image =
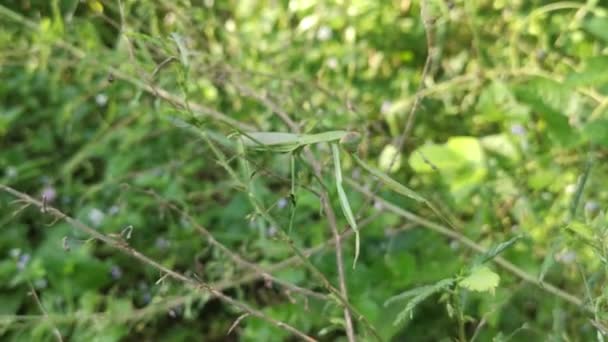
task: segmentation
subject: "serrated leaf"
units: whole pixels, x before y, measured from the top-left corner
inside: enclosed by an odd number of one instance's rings
[[[480,266],[473,269],[470,275],[460,281],[459,285],[463,287],[472,291],[483,292],[489,292],[493,294],[500,281],[500,277],[494,272],[486,266]]]
[[[404,292],[387,300],[383,305],[387,306],[397,301],[411,299],[407,303],[403,310],[398,314],[393,325],[397,325],[404,321],[408,316],[411,318],[414,308],[419,304],[430,296],[449,287],[453,284],[454,280],[452,277],[447,279],[444,279],[432,285],[427,285],[415,288]]]
[[[529,106],[533,110],[545,121],[549,137],[557,144],[568,147],[573,145],[578,142],[578,135],[569,124],[567,116],[560,112],[561,108],[565,108],[563,89],[558,89],[560,84],[554,84],[547,81],[531,82],[529,85],[518,88],[516,92],[518,99]]]
[[[567,228],[569,231],[573,233],[580,238],[584,239],[585,240],[590,241],[594,239],[594,233],[592,228],[583,222],[575,221],[569,224]]]
[[[502,252],[510,247],[514,244],[519,240],[523,238],[523,235],[518,235],[506,241],[494,246],[481,256],[481,259],[480,264],[489,261],[493,259]]]
[[[543,282],[544,278],[549,270],[552,268],[555,263],[555,255],[558,249],[562,246],[563,240],[560,236],[553,242],[549,251],[545,257],[541,266],[541,270],[540,270],[538,278],[539,282]]]

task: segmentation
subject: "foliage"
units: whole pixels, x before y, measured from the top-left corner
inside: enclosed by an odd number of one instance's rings
[[[109,341],[134,340],[278,341],[294,339],[285,324],[319,340],[347,340],[350,318],[358,340],[430,340],[603,340],[608,332],[607,251],[608,61],[608,9],[605,2],[501,1],[369,1],[262,1],[6,0],[0,6],[0,266],[0,340],[40,340]],[[340,130],[359,132],[363,138],[349,145],[349,153],[333,154],[328,141],[287,146],[290,151],[243,149],[236,137],[250,132],[321,133]],[[349,266],[355,258],[354,227],[360,236],[360,253],[355,270]],[[337,267],[336,251],[341,252],[344,268]],[[75,219],[67,221],[53,207]]]

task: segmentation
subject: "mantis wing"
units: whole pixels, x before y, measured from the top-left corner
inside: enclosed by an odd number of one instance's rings
[[[247,147],[259,150],[267,150],[275,152],[290,152],[301,146],[299,135],[290,133],[274,132],[248,132],[243,135],[243,142]]]

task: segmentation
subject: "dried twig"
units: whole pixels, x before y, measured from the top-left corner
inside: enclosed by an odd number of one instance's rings
[[[320,201],[324,212],[327,218],[335,243],[335,250],[339,284],[340,288],[340,293],[344,301],[348,304],[348,291],[344,269],[341,240],[335,213],[329,202],[329,194],[323,186],[320,192]],[[259,94],[241,83],[237,88],[246,96],[255,98],[268,108],[279,116],[290,129],[293,133],[301,133],[299,126],[294,122],[284,110],[270,99]],[[314,174],[317,179],[322,179],[322,167],[320,163],[311,152],[310,148],[306,147],[305,152],[306,160],[312,167]],[[345,328],[349,342],[356,341],[351,314],[346,304],[344,310]],[[324,278],[323,283],[330,284]]]
[[[156,269],[174,279],[177,280],[190,287],[200,291],[206,291],[223,302],[230,304],[251,315],[264,320],[279,328],[283,329],[307,341],[316,341],[315,339],[286,323],[275,319],[268,316],[262,312],[247,305],[224,294],[208,284],[182,274],[164,266],[129,246],[125,241],[116,239],[109,237],[73,218],[53,207],[47,205],[47,213],[52,216],[64,220],[75,228],[80,230],[94,238],[101,241],[114,248],[138,260],[143,263]],[[0,183],[0,190],[8,193],[39,208],[42,208],[42,203],[26,194]]]
[[[30,289],[30,293],[34,299],[34,300],[42,313],[45,319],[48,320],[48,313],[44,307],[38,296],[36,291],[32,285],[28,280],[28,285]],[[57,327],[52,323],[54,322],[50,322],[51,324],[53,333],[59,342],[63,342],[63,338],[60,332]]]
[[[372,198],[382,204],[383,208],[408,220],[440,234],[459,241],[464,245],[480,253],[486,253],[487,249],[461,234],[457,231],[421,217],[402,208],[392,203],[373,193],[369,190],[359,185],[351,179],[344,179],[357,191]],[[539,282],[537,277],[529,274],[517,266],[502,257],[496,256],[492,261],[521,279],[535,285],[548,292],[576,306],[583,307],[583,301],[579,298],[546,282]]]
[[[328,299],[327,295],[306,289],[282,280],[273,276],[268,272],[256,264],[246,260],[239,255],[233,252],[227,247],[217,240],[214,237],[204,226],[199,223],[190,215],[172,203],[166,200],[154,191],[148,190],[143,191],[143,192],[154,197],[158,201],[162,202],[162,205],[166,206],[173,210],[188,220],[197,230],[203,236],[208,240],[210,244],[217,248],[230,257],[236,263],[251,269],[255,272],[277,284],[290,290],[301,294],[323,300],[327,300]]]

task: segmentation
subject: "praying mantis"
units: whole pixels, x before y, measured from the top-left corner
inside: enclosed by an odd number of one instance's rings
[[[342,212],[347,222],[355,233],[355,255],[353,263],[353,268],[355,267],[359,256],[360,244],[359,230],[343,185],[340,153],[341,149],[349,153],[357,164],[366,171],[376,177],[387,187],[400,194],[425,204],[440,217],[445,218],[433,204],[413,190],[403,185],[380,170],[373,167],[362,160],[356,154],[357,148],[361,140],[361,135],[356,132],[339,130],[313,134],[300,134],[276,132],[249,132],[242,134],[242,141],[245,148],[276,153],[291,153],[291,195],[294,202],[296,189],[295,182],[295,154],[307,146],[322,143],[329,143],[331,147],[336,187]]]

